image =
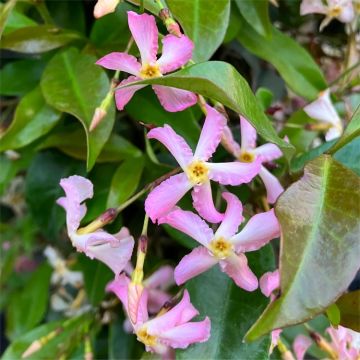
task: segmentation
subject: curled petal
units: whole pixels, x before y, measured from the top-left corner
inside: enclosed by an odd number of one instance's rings
[[[256,147],[256,143],[257,135],[256,130],[244,117],[240,116],[241,137],[241,149],[244,150],[250,150],[255,148]]]
[[[322,3],[322,0],[302,0],[300,7],[300,14],[303,15],[314,13],[317,13],[326,14],[327,10],[326,6]]]
[[[187,108],[192,106],[197,103],[197,98],[195,94],[189,91],[166,86],[157,85],[153,85],[152,87],[160,102],[166,111],[171,112],[176,112],[184,110]]]
[[[259,175],[261,178],[265,186],[267,193],[267,201],[271,204],[275,203],[278,197],[283,193],[284,189],[281,184],[279,180],[264,167],[262,165]]]
[[[126,104],[130,101],[133,96],[135,92],[145,87],[147,85],[130,85],[127,87],[121,88],[116,90],[115,93],[115,99],[118,110],[123,110]],[[127,79],[123,80],[120,84],[120,86],[131,84],[133,82],[139,81],[140,79],[134,76],[129,76]]]
[[[226,125],[225,124],[223,131],[222,138],[221,142],[225,149],[235,157],[237,158],[240,154],[241,153],[241,149],[239,145],[235,140],[232,133],[230,128]]]
[[[190,279],[206,271],[217,263],[218,259],[211,255],[205,247],[201,246],[192,250],[192,252],[182,258],[182,259],[175,269],[175,280],[178,285],[180,285],[184,283]]]
[[[263,145],[262,145],[254,149],[254,153],[260,158],[262,162],[268,162],[279,158],[283,155],[282,154],[281,150],[274,144],[268,143]]]
[[[114,12],[120,0],[98,0],[94,8],[94,16],[95,18],[99,18],[110,13]]]
[[[128,286],[130,283],[130,279],[124,274],[122,274],[116,278],[112,281],[106,286],[106,291],[109,292],[113,292],[119,299],[122,303],[125,309],[129,308],[128,307]]]
[[[237,252],[245,252],[257,250],[266,244],[272,239],[278,237],[280,234],[280,228],[279,223],[276,217],[273,208],[269,211],[265,212],[254,215],[240,232],[231,238],[232,243],[234,244]]]
[[[155,314],[158,313],[165,303],[171,299],[171,296],[167,293],[163,291],[159,290],[152,289],[148,289],[148,310],[151,314]]]
[[[130,282],[128,286],[128,305],[126,309],[129,317],[131,321],[134,326],[142,324],[148,320],[148,313],[147,309],[148,297],[148,290],[141,285]]]
[[[169,265],[164,265],[166,266],[162,266],[148,277],[143,283],[149,290],[149,288],[153,289],[157,288],[165,290],[166,289],[174,284],[174,271],[173,267]]]
[[[295,339],[293,346],[294,351],[297,360],[303,360],[305,354],[309,347],[311,346],[312,342],[310,338],[304,335],[300,334]]]
[[[114,70],[119,70],[133,75],[138,76],[141,68],[141,65],[134,56],[130,55],[126,53],[118,52],[113,52],[106,55],[97,61],[96,64],[101,66],[107,69]]]
[[[325,137],[326,141],[330,141],[338,138],[342,135],[343,129],[342,131],[342,127],[334,127],[336,126],[332,127],[326,132]]]
[[[276,329],[271,332],[271,340],[270,355],[272,352],[274,347],[278,345],[278,343],[282,329]]]
[[[270,297],[270,296],[274,291],[280,287],[280,274],[278,269],[273,272],[268,272],[266,273],[261,277],[259,282],[261,291],[266,297]]]

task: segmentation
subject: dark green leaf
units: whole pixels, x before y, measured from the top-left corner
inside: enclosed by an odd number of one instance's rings
[[[1,38],[7,22],[12,11],[16,3],[16,0],[11,0],[4,4],[0,4],[2,5],[0,9],[0,40]]]
[[[349,143],[348,143],[334,154],[333,157],[338,161],[352,170],[357,174],[360,176],[360,137],[358,137]]]
[[[360,193],[360,178],[350,170],[328,156],[322,155],[308,164],[305,168],[305,173],[302,179],[290,186],[279,198],[276,207],[276,213],[281,225],[282,235],[282,248],[280,261],[281,281],[281,297],[271,303],[245,337],[249,340],[254,340],[274,329],[303,322],[322,312],[338,298],[347,288],[358,270],[360,254],[358,244],[358,236],[360,229],[359,213]]]
[[[360,289],[346,294],[342,296],[337,300],[336,304],[340,312],[340,324],[345,327],[350,328],[360,333]]]

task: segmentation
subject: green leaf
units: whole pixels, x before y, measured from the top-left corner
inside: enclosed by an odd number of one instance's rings
[[[340,325],[354,330],[360,333],[360,290],[355,290],[357,291],[350,292],[342,296],[337,300],[336,305],[340,312]]]
[[[51,25],[37,25],[35,26],[25,27],[14,31],[8,34],[3,36],[0,44],[0,48],[28,54],[33,54],[46,52],[63,46],[73,41],[82,39],[81,35],[75,32],[66,30],[60,29]]]
[[[7,34],[15,30],[25,27],[34,26],[38,24],[33,20],[25,15],[16,10],[12,10],[6,24],[3,34]],[[1,10],[0,11],[4,8],[2,7],[0,8]]]
[[[58,110],[69,113],[76,117],[80,121],[84,128],[87,138],[87,166],[88,170],[92,168],[103,147],[110,135],[113,126],[115,109],[113,103],[110,107],[106,116],[94,131],[90,133],[89,129],[95,109],[99,106],[109,90],[110,83],[103,69],[95,64],[96,58],[92,56],[79,53],[76,49],[72,48],[55,55],[49,63],[44,72],[41,82],[42,91],[47,102]]]
[[[352,170],[358,175],[360,176],[360,150],[359,152],[360,144],[360,137],[358,137],[343,147],[334,154],[333,157],[338,161]]]
[[[0,151],[12,149],[17,149],[27,145],[48,132],[56,125],[60,118],[60,113],[46,103],[41,92],[40,87],[38,87],[24,97],[23,97],[16,109],[14,118],[6,132],[1,136]]]
[[[194,345],[183,351],[177,351],[176,359],[252,359],[256,360],[267,359],[270,345],[269,337],[263,339],[252,344],[244,343],[243,338],[245,333],[266,306],[268,299],[258,291],[252,292],[246,292],[235,285],[233,281],[216,266],[209,271],[189,281],[186,286],[190,293],[191,300],[194,306],[199,310],[201,319],[208,315],[211,320],[211,337],[207,342]],[[258,276],[271,269],[274,265],[273,253],[270,244],[256,253],[247,254],[251,268]]]
[[[194,0],[190,1],[176,0],[165,0],[168,6],[173,15],[179,22],[184,30],[185,34],[194,42],[193,59],[197,62],[207,61],[221,44],[225,36],[229,21],[230,9],[230,0],[217,0],[212,2],[210,7],[208,0]]]
[[[340,322],[340,312],[338,306],[335,304],[331,304],[326,310],[326,314],[332,326],[338,326]]]
[[[281,226],[282,237],[280,265],[281,277],[281,296],[272,303],[268,307],[246,335],[247,340],[254,340],[274,329],[301,323],[324,311],[345,291],[357,272],[359,265],[359,257],[358,236],[360,229],[359,213],[360,191],[360,178],[350,170],[328,156],[322,155],[308,164],[305,169],[305,173],[302,179],[291,185],[279,198],[275,210]]]
[[[224,62],[216,61],[211,61],[191,66],[172,74],[157,78],[137,82],[143,84],[158,84],[192,91],[220,102],[248,119],[264,139],[276,144],[280,147],[289,158],[292,154],[294,149],[290,144],[279,138],[268,119],[263,112],[255,97],[246,81],[237,71],[233,66]]]
[[[2,38],[3,32],[5,28],[6,24],[13,9],[16,4],[16,1],[18,0],[10,0],[7,2],[2,7],[1,5],[0,18],[0,39]]]
[[[269,0],[236,0],[236,3],[242,15],[246,21],[249,26],[250,26],[262,36],[269,38],[271,38],[272,31],[272,27],[269,16]]]
[[[238,39],[247,50],[272,64],[280,74],[291,90],[309,100],[313,100],[317,98],[319,92],[327,88],[327,85],[322,72],[309,53],[294,40],[278,30],[273,26],[271,38],[264,37],[259,34],[243,20],[241,29],[239,32]]]

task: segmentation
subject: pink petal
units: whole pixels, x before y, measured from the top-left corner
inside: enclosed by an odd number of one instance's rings
[[[256,277],[249,267],[247,259],[244,254],[241,253],[237,255],[233,254],[231,255],[224,260],[220,260],[220,266],[222,271],[227,273],[234,281],[236,285],[248,291],[253,291],[257,289],[258,285],[258,281]]]
[[[193,159],[193,154],[191,149],[184,139],[184,138],[180,136],[173,130],[171,126],[165,124],[164,127],[158,127],[151,130],[147,135],[147,139],[155,139],[161,142],[171,153],[184,171]]]
[[[162,266],[148,277],[148,278],[144,280],[144,284],[149,290],[149,288],[153,289],[157,288],[165,290],[166,289],[174,284],[174,271],[173,267],[169,265],[164,265],[166,266]]]
[[[226,123],[226,118],[212,107],[208,105],[206,105],[207,114],[194,155],[194,158],[204,161],[206,161],[212,156],[220,142],[222,137],[223,129]]]
[[[142,324],[148,320],[148,313],[147,309],[148,297],[148,290],[141,285],[130,282],[128,286],[128,305],[126,309],[128,316],[130,320],[134,326]]]
[[[256,147],[256,143],[257,135],[256,130],[244,117],[240,116],[241,137],[241,149],[244,150],[254,149]]]
[[[342,135],[343,129],[342,131],[342,127],[334,127],[336,126],[332,127],[326,132],[325,137],[326,141],[330,141],[338,138]]]
[[[99,18],[110,13],[114,12],[120,0],[98,0],[94,8],[94,17],[98,19]]]
[[[222,220],[224,215],[217,211],[213,202],[211,186],[210,181],[208,181],[202,184],[194,186],[194,188],[192,192],[193,204],[194,207],[201,216],[206,220],[212,223],[217,223]]]
[[[250,182],[259,172],[261,167],[261,163],[259,159],[251,163],[234,162],[222,163],[206,163],[209,169],[209,178],[212,180],[224,185],[238,185]]]
[[[132,11],[128,11],[128,22],[130,30],[137,45],[140,51],[141,59],[142,64],[153,64],[156,62],[158,47],[158,31],[155,20],[154,16],[146,14],[139,15]]]
[[[300,7],[300,14],[303,15],[314,13],[317,13],[326,14],[327,10],[326,6],[324,4],[323,6],[322,0],[302,0]]]
[[[191,237],[201,244],[206,247],[213,237],[213,231],[209,227],[204,220],[203,220],[197,215],[190,211],[185,211],[179,208],[170,212],[166,215],[158,219],[158,224],[167,224]]]
[[[261,178],[265,186],[267,193],[267,201],[271,204],[275,203],[278,197],[283,193],[284,189],[281,184],[279,180],[264,167],[262,165],[259,175]]]
[[[192,185],[189,181],[185,173],[181,173],[170,177],[152,190],[145,201],[145,210],[148,215],[154,223],[159,218],[167,214],[185,194],[189,190],[191,189]]]
[[[339,2],[340,1],[336,1],[341,4],[341,8],[342,10],[340,14],[337,18],[340,21],[344,23],[347,23],[352,22],[355,16],[355,13],[352,1],[350,0],[346,0]],[[357,2],[357,6],[359,6],[358,4]],[[331,1],[328,2],[331,3]]]
[[[280,336],[280,335],[282,331],[282,329],[276,329],[271,332],[271,349],[272,347],[271,352],[272,350],[275,346],[277,346]]]
[[[112,281],[106,286],[106,291],[109,292],[113,292],[119,299],[122,303],[125,309],[129,308],[128,307],[128,286],[130,283],[130,279],[124,274],[122,274],[116,278]]]
[[[283,155],[282,154],[281,150],[274,144],[268,143],[263,145],[262,145],[254,149],[254,153],[260,158],[262,162],[268,162],[279,158]]]
[[[119,89],[115,91],[115,99],[118,110],[123,110],[126,104],[130,101],[133,96],[135,92],[145,87],[147,85],[130,85],[130,86]],[[130,84],[133,82],[142,80],[134,76],[129,76],[128,78],[124,80],[119,84],[120,86]]]
[[[148,299],[148,307],[149,313],[154,314],[158,313],[165,303],[171,299],[171,296],[165,292],[160,290],[148,289],[149,294]]]
[[[310,338],[304,335],[300,334],[295,339],[293,346],[294,351],[297,360],[303,360],[305,354],[309,347],[311,346],[312,342]]]
[[[222,237],[227,239],[233,236],[237,231],[240,224],[243,220],[242,212],[243,210],[242,204],[238,198],[234,195],[228,192],[223,192],[222,197],[227,201],[227,206],[225,214],[222,222],[216,232],[215,235],[216,238]]]
[[[231,131],[227,124],[224,127],[221,141],[224,148],[236,158],[240,155],[241,149],[239,145],[235,140]]]
[[[261,292],[267,297],[271,297],[270,296],[276,289],[280,288],[280,274],[278,269],[273,272],[268,272],[261,276],[260,281],[259,280]]]
[[[188,255],[184,256],[180,262],[175,269],[175,280],[178,285],[180,285],[184,283],[190,279],[206,271],[213,266],[218,262],[217,258],[211,255],[208,250],[204,247],[200,246],[192,250]]]
[[[126,53],[117,52],[113,52],[106,55],[97,61],[96,64],[101,66],[107,69],[114,70],[119,70],[133,75],[138,76],[141,68],[141,65],[134,56],[130,55]]]
[[[195,94],[189,91],[166,86],[157,85],[153,85],[152,87],[164,109],[169,112],[176,112],[184,110],[187,108],[192,106],[197,103],[197,98]]]
[[[257,250],[266,244],[272,239],[278,237],[280,234],[280,228],[279,223],[276,217],[273,208],[269,211],[265,212],[254,215],[248,222],[242,230],[238,234],[231,238],[232,243],[235,245],[237,252],[244,252]]]
[[[163,44],[162,51],[162,56],[158,59],[157,64],[159,65],[161,73],[165,74],[166,73],[176,70],[180,68],[188,62],[192,57],[192,53],[194,46],[191,40],[187,36],[183,35],[179,37],[172,35],[168,35],[163,38],[162,43]]]

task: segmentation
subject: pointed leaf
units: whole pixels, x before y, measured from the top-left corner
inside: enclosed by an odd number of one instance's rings
[[[355,290],[357,291],[350,292],[342,296],[337,300],[336,305],[340,312],[340,324],[345,327],[352,329],[360,333],[360,290]]]

